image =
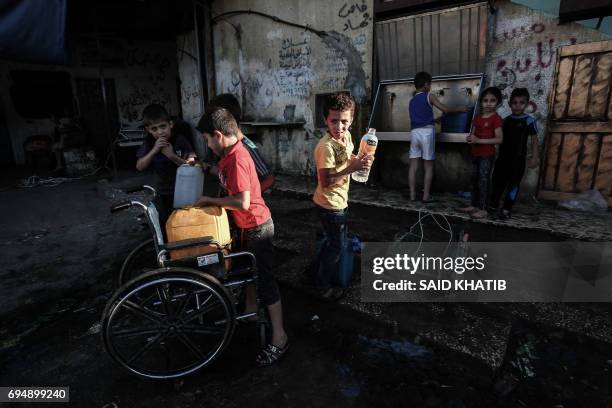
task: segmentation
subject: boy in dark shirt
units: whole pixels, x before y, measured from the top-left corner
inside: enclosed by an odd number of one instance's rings
[[[156,190],[155,205],[158,211],[162,230],[165,234],[165,223],[173,208],[173,201],[177,168],[195,157],[194,150],[186,137],[180,134],[174,134],[174,124],[165,108],[157,104],[150,104],[143,111],[143,123],[148,136],[136,154],[138,159],[136,165],[137,170],[142,171],[152,166],[156,176]]]
[[[526,164],[531,168],[539,166],[539,156],[536,120],[524,112],[529,102],[530,96],[527,88],[515,88],[511,94],[509,103],[513,114],[505,118],[503,124],[503,141],[501,145],[492,178],[492,187],[491,204],[496,209],[505,191],[503,207],[499,211],[500,218],[509,218],[513,204],[517,201],[520,183],[523,177]],[[532,148],[531,158],[527,161],[527,140],[530,136]]]

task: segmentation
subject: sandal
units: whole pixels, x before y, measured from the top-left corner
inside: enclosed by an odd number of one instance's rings
[[[260,352],[256,358],[256,362],[259,367],[269,366],[275,363],[281,359],[286,353],[289,347],[289,341],[287,340],[284,347],[281,348],[270,343],[264,348]]]
[[[433,197],[431,196],[426,199],[423,198],[422,201],[424,203],[432,203],[438,201]]]

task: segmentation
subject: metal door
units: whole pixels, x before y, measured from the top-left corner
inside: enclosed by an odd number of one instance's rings
[[[376,46],[379,77],[380,81],[412,78],[418,71],[428,71],[432,76],[469,74],[480,73],[484,71],[486,52],[486,41],[488,9],[487,3],[478,3],[473,5],[458,7],[389,20],[376,22]]]
[[[581,192],[591,189],[598,189],[607,198],[608,206],[612,206],[612,41],[607,41],[574,45],[561,47],[558,54],[555,82],[550,96],[550,111],[543,166],[541,172],[539,198],[558,200],[571,198]]]

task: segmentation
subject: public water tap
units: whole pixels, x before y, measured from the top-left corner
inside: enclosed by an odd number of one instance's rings
[[[463,87],[459,89],[463,90],[466,94],[468,96],[472,96],[472,89],[469,87]]]
[[[389,98],[392,103],[395,98],[396,98],[396,94],[393,92],[387,92],[386,91],[385,96]]]
[[[450,88],[448,87],[444,87],[439,89],[435,92],[437,96],[443,97],[445,94],[445,90],[450,90]]]

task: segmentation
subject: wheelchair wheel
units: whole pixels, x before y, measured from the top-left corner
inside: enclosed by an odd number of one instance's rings
[[[163,379],[180,377],[192,373],[209,364],[221,354],[231,339],[235,325],[235,308],[225,288],[214,278],[198,271],[185,268],[162,268],[147,273],[129,282],[117,290],[106,306],[102,319],[102,331],[104,344],[107,351],[118,363],[130,371],[143,377]]]
[[[149,240],[144,241],[131,251],[124,261],[119,274],[118,287],[120,287],[129,281],[147,272],[159,267],[157,261],[157,256],[154,245],[153,238],[147,239]]]

